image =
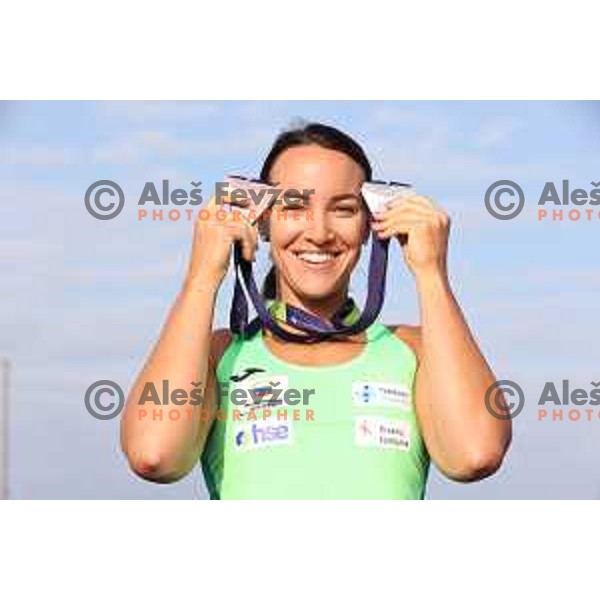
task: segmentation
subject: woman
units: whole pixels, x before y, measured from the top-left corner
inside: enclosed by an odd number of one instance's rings
[[[494,418],[486,409],[484,397],[495,378],[471,334],[449,285],[446,262],[449,217],[424,196],[399,199],[371,219],[360,194],[362,184],[371,179],[371,166],[360,145],[336,128],[314,123],[279,135],[264,164],[260,179],[277,183],[279,189],[311,190],[307,203],[274,205],[267,227],[273,264],[263,291],[273,313],[289,304],[327,321],[347,302],[350,277],[372,228],[381,239],[396,238],[402,243],[404,259],[417,283],[422,326],[372,324],[367,330],[347,338],[308,344],[283,341],[264,328],[247,340],[224,329],[212,331],[215,298],[229,266],[232,243],[241,242],[244,259],[254,260],[258,228],[239,218],[199,220],[196,224],[191,260],[185,281],[159,340],[130,393],[123,418],[122,444],[132,469],[143,478],[158,482],[173,482],[188,474],[200,457],[211,498],[423,498],[430,459],[452,480],[473,482],[497,471],[511,440],[511,421]],[[255,390],[262,384],[296,390],[314,389],[306,410],[277,417],[236,404],[217,382],[236,389]],[[202,406],[169,406],[176,418],[140,419],[138,400],[148,382],[160,390],[163,381],[190,394],[196,387],[203,390]],[[217,208],[212,198],[209,208],[213,213]]]

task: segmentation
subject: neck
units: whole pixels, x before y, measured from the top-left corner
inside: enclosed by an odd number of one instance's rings
[[[281,294],[278,294],[278,299],[286,303],[290,304],[315,316],[324,320],[330,321],[333,316],[343,305],[347,298],[347,288],[343,288],[331,295],[324,298],[313,299],[301,298],[296,295],[292,290],[284,289]]]

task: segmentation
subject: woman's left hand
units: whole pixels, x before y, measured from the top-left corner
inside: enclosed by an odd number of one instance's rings
[[[446,264],[450,219],[447,213],[435,206],[429,197],[415,195],[395,200],[389,203],[384,210],[374,214],[374,219],[372,227],[380,239],[386,239],[392,236],[396,236],[403,248],[404,255],[407,265],[417,278],[434,274],[447,275]]]

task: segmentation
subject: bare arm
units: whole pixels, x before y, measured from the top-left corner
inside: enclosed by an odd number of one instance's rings
[[[442,277],[432,277],[418,282],[421,318],[419,365],[416,384],[417,412],[429,453],[440,470],[450,478],[461,481],[474,481],[493,474],[500,466],[511,439],[511,420],[500,420],[489,413],[485,405],[485,393],[496,379],[472,335],[447,281]]]
[[[121,435],[122,445],[132,469],[142,477],[162,482],[176,481],[188,473],[197,461],[212,423],[215,407],[215,380],[214,367],[209,361],[211,346],[213,312],[218,286],[211,281],[186,282],[176,299],[158,341],[129,393],[122,423]],[[149,384],[153,384],[157,391],[162,395],[163,380],[168,380],[169,390],[180,389],[185,390],[189,399],[193,389],[200,389],[203,400],[198,406],[189,404],[161,406],[148,402],[140,404],[144,388]],[[199,418],[201,408],[210,411],[211,417],[204,421]],[[148,414],[143,418],[139,417],[141,408]],[[180,413],[176,419],[174,413]]]
[[[416,410],[427,448],[433,460],[443,473],[452,479],[467,481],[480,479],[493,473],[499,468],[511,439],[511,420],[500,420],[488,413],[485,404],[486,391],[495,381],[495,377],[483,356],[452,293],[447,274],[446,260],[450,218],[426,197],[416,196],[411,198],[393,202],[385,212],[378,216],[373,227],[383,239],[396,235],[403,246],[405,261],[415,277],[419,298],[421,321],[420,333],[407,332],[406,328],[398,328],[395,333],[403,338],[408,336],[420,359],[416,379]]]
[[[214,218],[196,222],[190,264],[187,275],[158,340],[129,393],[121,423],[121,445],[133,471],[145,479],[163,483],[175,481],[186,475],[196,463],[202,451],[213,420],[217,404],[217,392],[215,366],[223,347],[223,332],[212,333],[215,302],[219,288],[228,268],[232,244],[237,240],[242,241],[244,256],[249,260],[253,260],[256,244],[256,230],[246,223],[230,217],[224,220]],[[185,404],[156,405],[151,402],[140,403],[144,390],[152,384],[162,398],[162,385],[166,379],[170,392],[176,389],[185,391]],[[203,402],[196,404],[190,394],[198,389]],[[218,209],[213,198],[207,206],[213,217]],[[140,408],[146,409],[147,414],[142,418]]]

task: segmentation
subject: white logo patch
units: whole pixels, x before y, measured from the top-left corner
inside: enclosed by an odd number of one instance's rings
[[[271,420],[247,423],[237,427],[234,431],[233,442],[235,450],[240,451],[245,451],[274,446],[289,445],[292,441],[292,428],[291,423]]]
[[[355,418],[355,441],[356,445],[366,447],[376,447],[394,449],[407,452],[410,448],[410,425],[407,421],[401,420],[394,420],[377,417],[364,416]]]
[[[411,392],[409,388],[403,385],[392,383],[372,381],[353,382],[352,389],[353,404],[363,406],[393,407],[405,410],[410,410],[412,403]]]

